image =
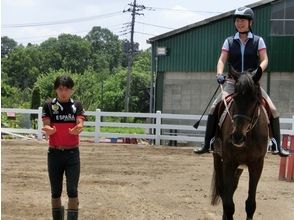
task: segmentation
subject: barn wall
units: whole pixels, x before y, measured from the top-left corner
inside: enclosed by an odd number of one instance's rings
[[[164,74],[162,97],[162,111],[166,113],[191,114],[202,114],[209,101],[218,85],[215,78],[215,73],[199,72],[201,73],[181,72],[169,72]],[[270,88],[271,86],[271,98],[281,115],[285,117],[292,116],[294,111],[294,80],[293,73],[280,73],[276,72],[274,73],[270,73],[271,81]],[[265,73],[261,81],[261,86],[267,91],[267,73]]]

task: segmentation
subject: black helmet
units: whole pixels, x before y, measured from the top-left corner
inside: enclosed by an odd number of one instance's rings
[[[253,20],[254,18],[254,13],[252,9],[247,7],[242,7],[237,9],[236,9],[234,13],[234,21],[237,17],[240,18],[246,19],[250,20]]]

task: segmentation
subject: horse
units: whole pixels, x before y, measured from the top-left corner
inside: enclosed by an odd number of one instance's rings
[[[230,73],[236,82],[235,87],[235,91],[232,95],[232,102],[230,106],[226,105],[228,113],[224,120],[221,128],[219,128],[215,139],[213,156],[214,164],[214,174],[212,180],[212,184],[211,205],[217,205],[221,198],[223,209],[222,220],[232,220],[235,211],[235,207],[233,199],[233,195],[238,185],[239,179],[243,171],[240,167],[244,165],[248,167],[249,177],[249,185],[248,196],[245,204],[245,208],[247,216],[247,220],[252,220],[256,207],[256,192],[258,183],[263,170],[264,160],[267,151],[269,130],[267,114],[262,105],[262,96],[258,80],[254,81],[252,76],[253,72],[248,72],[240,73],[230,68]]]

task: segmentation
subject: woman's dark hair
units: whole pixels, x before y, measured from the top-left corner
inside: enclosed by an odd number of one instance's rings
[[[55,81],[54,84],[54,89],[56,90],[59,86],[63,86],[68,88],[71,89],[74,87],[74,83],[71,77],[63,75],[62,76],[58,76]]]

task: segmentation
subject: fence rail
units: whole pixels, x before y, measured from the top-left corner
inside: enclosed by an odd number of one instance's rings
[[[154,140],[156,145],[160,145],[164,141],[191,142],[202,142],[204,139],[205,123],[207,119],[207,115],[202,118],[202,124],[196,131],[192,126],[196,121],[200,119],[200,115],[174,114],[161,113],[160,111],[153,113],[141,113],[119,112],[102,112],[99,108],[95,111],[85,111],[86,116],[90,116],[95,120],[85,122],[85,127],[94,127],[94,132],[84,131],[81,133],[81,137],[93,138],[95,143],[99,142],[104,138],[139,138],[143,139]],[[37,128],[21,128],[3,127],[1,124],[1,130],[3,133],[26,134],[31,134],[36,135],[39,140],[43,138],[42,127],[42,106],[37,109],[26,109],[4,108],[1,109],[2,117],[4,113],[11,115],[11,113],[24,114],[37,114]],[[143,128],[145,132],[142,134],[116,133],[111,133],[101,132],[101,127],[114,127],[137,128]],[[280,118],[281,128],[281,134],[294,134],[294,116],[291,118]],[[103,121],[103,117],[124,118],[140,118],[146,121],[143,123],[107,122]],[[181,124],[173,122],[176,120],[181,122]]]

